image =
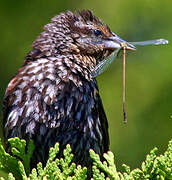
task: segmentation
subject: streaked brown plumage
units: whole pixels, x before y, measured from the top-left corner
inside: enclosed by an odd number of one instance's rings
[[[89,157],[89,149],[91,148],[102,157],[103,153],[109,150],[109,144],[108,125],[106,117],[100,97],[99,92],[95,78],[90,73],[94,71],[95,66],[111,53],[116,48],[111,48],[107,42],[113,43],[109,38],[114,36],[108,26],[104,24],[88,10],[84,10],[75,14],[69,11],[61,14],[52,18],[51,23],[44,26],[44,30],[34,42],[31,50],[26,57],[24,64],[10,82],[5,93],[4,104],[4,116],[5,138],[15,137],[17,136],[26,140],[33,139],[36,146],[31,163],[31,167],[35,167],[40,160],[45,164],[48,157],[49,148],[59,141],[62,150],[68,144],[72,146],[72,151],[75,155],[74,161],[78,164],[86,166],[90,169],[92,160]]]

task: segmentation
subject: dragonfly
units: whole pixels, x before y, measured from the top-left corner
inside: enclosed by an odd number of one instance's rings
[[[96,77],[105,71],[112,63],[116,58],[118,54],[121,49],[123,50],[123,107],[124,123],[127,123],[126,104],[125,94],[126,90],[125,81],[126,72],[125,74],[126,54],[126,49],[129,49],[131,46],[131,50],[136,50],[136,47],[134,46],[138,46],[155,45],[161,45],[168,44],[168,40],[164,39],[158,39],[142,41],[134,42],[129,42],[125,41],[120,38],[115,34],[114,35],[113,40],[117,39],[117,41],[121,40],[120,41],[121,46],[117,47],[110,56],[109,56],[105,59],[101,61],[101,62],[97,64],[91,74],[92,74],[93,77]]]

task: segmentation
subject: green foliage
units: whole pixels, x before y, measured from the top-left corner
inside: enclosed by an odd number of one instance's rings
[[[30,158],[32,154],[34,147],[32,140],[28,146],[26,152],[26,144],[25,140],[21,140],[17,138],[8,139],[11,146],[11,155],[5,151],[0,140],[0,169],[6,171],[8,174],[7,180],[12,180],[18,179],[29,180],[38,180],[45,179],[56,180],[54,179],[63,180],[85,180],[87,177],[87,167],[76,166],[76,164],[72,162],[73,157],[70,146],[68,144],[63,152],[64,157],[59,159],[56,157],[59,152],[59,144],[57,143],[54,148],[50,148],[49,154],[49,158],[47,162],[45,167],[43,169],[42,163],[38,163],[36,168],[32,169],[31,173],[29,175],[29,168]],[[92,170],[93,174],[92,179],[97,180],[134,180],[146,179],[159,180],[168,180],[172,179],[172,140],[171,140],[166,151],[163,155],[157,156],[157,148],[155,148],[147,155],[146,159],[142,164],[140,170],[139,168],[132,170],[127,165],[123,165],[124,171],[122,172],[118,172],[115,165],[114,160],[114,156],[112,152],[108,152],[104,154],[105,161],[101,161],[99,156],[92,150],[90,150],[90,155],[93,160],[93,165]],[[1,176],[0,180],[5,180]]]
[[[172,139],[169,143],[168,147],[164,155],[157,156],[157,148],[155,148],[146,156],[146,160],[142,163],[141,168],[141,169],[137,168],[131,171],[129,166],[123,164],[124,171],[123,173],[119,172],[117,172],[116,167],[114,163],[114,157],[113,153],[109,151],[109,152],[104,154],[104,158],[107,160],[103,162],[101,162],[99,157],[94,151],[90,150],[90,155],[93,160],[94,160],[93,173],[93,179],[98,180],[110,179],[119,180],[138,180],[142,179],[163,180],[171,180],[172,178]],[[104,172],[109,176],[106,179]]]
[[[56,158],[57,153],[58,155],[59,149],[59,145],[57,142],[54,148],[50,148],[49,155],[49,160],[48,160],[46,165],[44,169],[42,166],[42,163],[38,163],[37,168],[37,169],[34,168],[29,176],[31,180],[36,180],[46,178],[44,179],[49,179],[53,180],[55,179],[62,180],[66,179],[69,180],[86,179],[86,175],[87,169],[85,168],[81,168],[81,166],[77,166],[73,163],[71,163],[73,158],[73,154],[71,154],[71,149],[69,145],[67,145],[65,150],[63,152],[64,158],[59,158],[61,159]]]
[[[15,137],[16,138],[11,138],[7,141],[10,143],[11,149],[11,155],[5,151],[5,150],[0,139],[0,169],[6,172],[11,172],[15,175],[14,176],[20,177],[21,176],[23,172],[23,168],[27,170],[26,171],[28,174],[30,171],[30,161],[34,148],[33,140],[28,143],[28,150],[26,150],[26,141],[24,140],[20,140],[19,138]],[[8,176],[11,177],[11,175]],[[22,161],[19,161],[20,160]]]
[[[72,163],[73,155],[71,152],[71,148],[68,144],[63,152],[64,158],[59,158],[61,159],[56,158],[57,153],[58,155],[59,150],[59,146],[58,142],[54,147],[55,148],[50,148],[49,154],[49,158],[47,162],[45,167],[43,169],[42,163],[37,163],[37,168],[32,169],[31,173],[29,175],[29,167],[30,159],[32,155],[34,148],[33,142],[31,141],[28,145],[27,150],[28,148],[27,153],[25,153],[26,149],[26,141],[24,140],[20,140],[18,137],[9,139],[9,142],[11,146],[11,151],[12,155],[11,155],[5,151],[5,150],[0,140],[0,169],[5,171],[9,173],[8,178],[8,180],[11,180],[15,179],[14,176],[18,179],[29,180],[27,179],[33,180],[48,179],[55,180],[53,179],[65,180],[63,179],[72,180],[77,180],[86,179],[87,168],[86,167],[82,168],[82,167],[78,165],[77,167],[75,163]]]

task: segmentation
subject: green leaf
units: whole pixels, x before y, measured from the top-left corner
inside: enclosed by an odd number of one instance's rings
[[[31,141],[27,146],[27,152],[26,149],[26,144],[25,140],[21,140],[18,138],[12,138],[8,141],[10,142],[12,155],[6,152],[0,140],[0,168],[8,173],[8,180],[22,179],[25,180],[83,180],[87,179],[87,167],[76,166],[76,164],[72,162],[74,155],[70,152],[72,152],[70,145],[67,145],[63,152],[63,157],[59,159],[57,157],[59,150],[59,145],[57,142],[54,147],[50,148],[49,153],[49,158],[44,168],[41,163],[37,163],[37,168],[32,169],[32,170],[28,177],[26,172],[29,168],[30,159],[32,155],[33,149],[33,142]],[[114,157],[113,153],[109,151],[103,155],[106,161],[101,162],[99,155],[92,150],[90,150],[90,155],[93,160],[92,175],[92,180],[138,180],[142,179],[163,180],[172,180],[172,140],[171,140],[166,151],[163,155],[157,156],[157,150],[159,149],[155,148],[146,156],[146,160],[142,163],[141,168],[137,168],[133,170],[127,165],[123,165],[124,171],[122,172],[118,172],[114,161]],[[0,180],[5,180],[1,176]]]

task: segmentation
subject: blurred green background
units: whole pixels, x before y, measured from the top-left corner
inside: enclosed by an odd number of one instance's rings
[[[130,53],[127,57],[126,83],[127,89],[127,104],[128,122],[125,126],[123,122],[122,105],[122,57],[119,57],[108,70],[97,78],[105,110],[108,118],[110,135],[111,149],[115,154],[115,160],[117,164],[117,168],[120,170],[123,163],[127,164],[133,168],[139,167],[144,159],[146,154],[157,145],[161,154],[166,148],[168,142],[172,137],[172,104],[172,47],[170,42],[169,45],[159,46],[152,46],[140,47],[137,51]],[[76,11],[74,10],[88,9],[92,10],[96,16],[100,17],[104,22],[110,26],[111,30],[125,40],[132,41],[146,40],[160,38],[164,38],[172,42],[172,0],[166,0],[160,1],[156,0],[108,0],[104,1],[96,0],[77,0],[73,1],[65,0],[9,0],[1,0],[0,11],[0,107],[2,110],[2,101],[6,87],[10,79],[15,73],[19,67],[23,64],[24,57],[31,48],[32,43],[42,30],[42,26],[48,23],[52,17],[63,11],[69,10]],[[2,124],[0,130],[2,138]]]

